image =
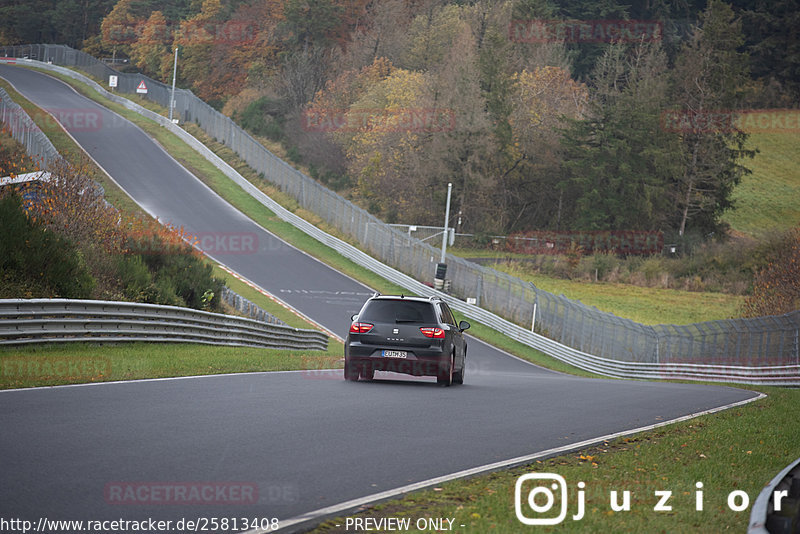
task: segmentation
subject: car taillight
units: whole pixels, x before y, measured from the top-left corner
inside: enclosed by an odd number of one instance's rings
[[[444,330],[440,328],[428,327],[423,327],[419,329],[425,337],[430,338],[441,339],[445,338],[445,334]]]
[[[350,333],[367,333],[373,328],[373,324],[357,322],[352,322],[350,329]]]

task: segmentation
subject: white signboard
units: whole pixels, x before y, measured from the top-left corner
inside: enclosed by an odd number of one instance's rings
[[[109,78],[109,86],[115,89],[118,85],[118,76],[114,75],[110,75]]]
[[[142,80],[138,86],[136,90],[137,93],[142,94],[146,94],[148,91],[144,81]]]

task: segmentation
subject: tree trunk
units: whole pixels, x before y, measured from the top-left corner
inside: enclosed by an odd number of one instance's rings
[[[698,146],[699,142],[695,140],[692,151],[692,162],[687,174],[690,176],[688,182],[684,207],[679,232],[681,238],[684,234],[689,212],[691,201],[691,196],[694,185],[694,176],[696,176]]]

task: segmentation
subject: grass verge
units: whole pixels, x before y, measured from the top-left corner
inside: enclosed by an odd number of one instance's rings
[[[122,344],[77,343],[19,347],[3,347],[0,351],[0,389],[21,388],[97,382],[230,373],[311,369],[327,369],[336,367],[341,353],[337,349],[326,351],[288,351],[257,348],[182,344],[128,343]]]
[[[800,134],[796,132],[774,133],[762,133],[751,133],[748,142],[748,148],[756,148],[760,151],[753,159],[743,162],[753,173],[744,177],[739,185],[734,188],[732,196],[737,208],[723,214],[723,220],[729,223],[734,231],[760,238],[767,232],[781,232],[800,225],[800,204],[797,200],[800,196],[800,174],[796,171],[800,165]]]
[[[488,259],[492,268],[534,284],[539,288],[558,295],[563,294],[568,298],[613,314],[644,324],[685,324],[739,317],[745,299],[743,295],[707,290],[699,291],[680,289],[673,287],[653,287],[621,281],[595,281],[579,276],[574,279],[568,279],[543,273],[538,263],[529,261],[533,256],[486,249],[462,248],[450,249],[454,255],[470,258]]]
[[[528,532],[534,529],[520,523],[515,515],[514,494],[516,479],[523,474],[558,474],[566,480],[568,489],[568,516],[560,525],[539,528],[535,532],[746,532],[750,510],[734,511],[728,506],[728,497],[732,491],[744,491],[752,505],[764,485],[799,455],[796,436],[800,436],[800,419],[791,416],[800,401],[800,389],[756,388],[768,394],[767,398],[744,406],[607,442],[579,451],[508,470],[449,483],[370,507],[347,517],[409,517],[414,522],[419,518],[452,518],[456,531],[465,533],[510,532]],[[325,521],[311,532],[318,533],[345,532],[345,516]],[[610,491],[618,491],[618,503],[623,503],[623,492],[630,491],[630,511],[612,511],[610,504]],[[577,485],[580,481],[585,483],[585,516],[579,520],[571,519],[578,512]],[[654,511],[659,498],[654,491],[671,491],[670,511]],[[698,491],[702,492],[702,511],[697,510]],[[523,500],[535,485],[524,485]],[[556,516],[558,509],[557,503],[548,517]],[[528,507],[527,517],[538,516]],[[542,497],[536,503],[545,504]]]

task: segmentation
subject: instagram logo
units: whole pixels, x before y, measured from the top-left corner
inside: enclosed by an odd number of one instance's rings
[[[565,479],[558,474],[546,473],[524,474],[517,479],[515,487],[515,512],[519,521],[527,525],[555,525],[561,523],[567,517],[567,487]],[[574,519],[580,519],[583,515],[583,502],[579,501],[579,514]],[[558,514],[554,516],[556,501],[558,499]],[[534,512],[530,516],[525,513]]]

